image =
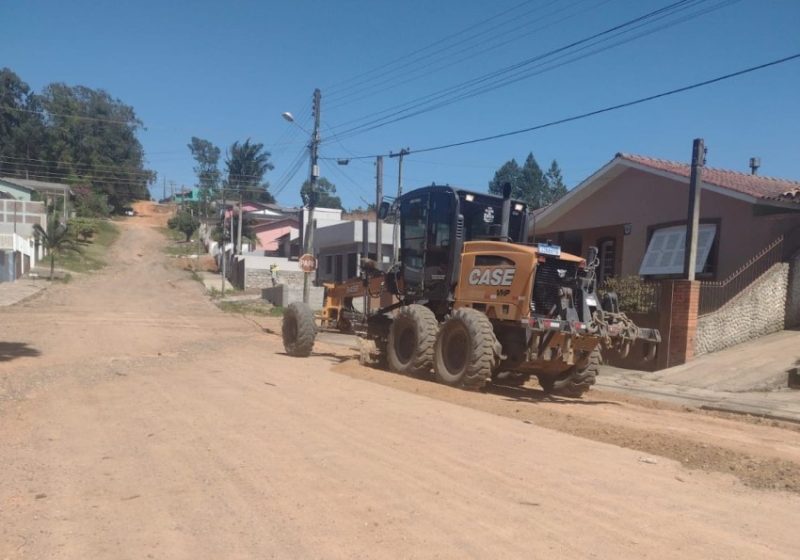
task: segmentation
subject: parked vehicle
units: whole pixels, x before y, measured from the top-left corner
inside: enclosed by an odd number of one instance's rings
[[[503,198],[444,186],[430,186],[406,193],[390,207],[386,203],[380,210],[382,217],[393,211],[400,224],[401,242],[399,261],[386,272],[368,261],[363,267],[362,277],[329,287],[329,299],[321,318],[343,330],[350,329],[374,344],[373,357],[398,373],[420,374],[433,370],[438,382],[474,390],[492,382],[519,386],[535,375],[546,392],[578,398],[595,383],[603,347],[627,353],[635,339],[642,338],[651,358],[661,338],[657,330],[639,328],[617,309],[614,294],[606,294],[600,303],[596,289],[597,248],[591,248],[587,259],[565,253],[553,243],[528,244],[534,221],[523,202],[511,200],[509,185]],[[283,337],[287,353],[305,357],[312,351],[316,326],[312,311],[299,302],[290,305],[284,318]],[[371,311],[370,302],[387,293],[392,295],[391,301]],[[352,303],[354,298],[364,297],[364,312],[356,312]]]

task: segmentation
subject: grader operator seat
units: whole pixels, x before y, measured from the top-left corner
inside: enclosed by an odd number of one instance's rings
[[[446,301],[451,298],[453,288],[459,276],[460,257],[464,242],[481,239],[500,239],[502,230],[503,198],[487,194],[474,193],[448,186],[433,185],[409,192],[399,198],[395,204],[399,212],[401,240],[400,261],[403,277],[405,294],[417,300]],[[511,201],[508,231],[503,240],[524,244],[527,228],[527,208],[523,202]]]

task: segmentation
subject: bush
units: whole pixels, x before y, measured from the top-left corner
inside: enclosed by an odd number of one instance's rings
[[[68,225],[71,232],[75,233],[78,237],[84,241],[87,241],[100,231],[96,220],[85,218],[76,218],[69,221]]]
[[[173,217],[168,220],[167,224],[169,228],[182,232],[186,237],[186,241],[189,242],[193,233],[198,229],[200,224],[198,219],[188,210],[182,210]]]
[[[639,276],[634,275],[618,278],[613,277],[605,280],[603,287],[599,290],[601,294],[613,291],[617,293],[620,310],[629,313],[647,313],[653,311],[657,308],[658,302],[657,283],[647,282]]]

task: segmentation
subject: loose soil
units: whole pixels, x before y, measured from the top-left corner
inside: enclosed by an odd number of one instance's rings
[[[280,319],[221,312],[177,259],[167,256],[161,230],[168,215],[159,205],[140,204],[137,216],[124,220],[106,268],[0,312],[0,558],[477,558],[797,558],[800,554],[797,536],[800,432],[789,427],[722,417],[594,390],[582,400],[547,399],[535,386],[471,393],[358,365],[348,347],[321,342],[306,360],[286,356],[276,332]]]

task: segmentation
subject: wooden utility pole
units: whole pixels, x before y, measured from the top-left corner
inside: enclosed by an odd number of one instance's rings
[[[312,254],[314,251],[314,209],[316,204],[317,192],[317,181],[319,176],[318,157],[318,148],[320,140],[320,136],[319,132],[320,124],[321,93],[318,88],[314,90],[313,103],[314,125],[311,141],[309,146],[310,152],[311,165],[309,185],[308,222],[306,225],[306,234],[304,237],[304,254]],[[309,304],[310,280],[310,272],[304,272],[303,295],[303,302]]]
[[[695,281],[696,273],[697,239],[698,235],[701,194],[702,188],[702,170],[705,163],[705,149],[703,139],[699,138],[693,141],[689,193],[689,197],[685,251],[684,268],[687,280]]]
[[[376,163],[376,233],[375,237],[376,247],[376,260],[379,270],[383,270],[382,253],[382,221],[379,215],[380,209],[383,199],[383,156],[378,155]]]
[[[238,225],[237,250],[237,254],[241,255],[242,251],[242,234],[243,210],[243,196],[240,190],[240,196],[238,214]]]
[[[397,153],[390,153],[390,157],[398,157],[398,171],[397,194],[397,200],[402,196],[402,176],[403,158],[411,152],[409,147],[402,149]],[[396,262],[399,258],[400,234],[399,223],[396,216],[393,226],[393,261]]]

